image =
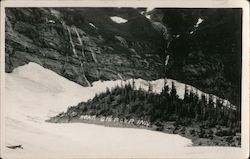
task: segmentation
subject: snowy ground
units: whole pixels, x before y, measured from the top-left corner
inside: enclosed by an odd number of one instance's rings
[[[73,106],[80,102],[93,98],[95,94],[106,90],[106,87],[113,87],[122,83],[119,81],[94,82],[93,87],[83,87],[62,77],[57,74],[34,63],[30,63],[15,69],[13,73],[6,74],[6,130],[6,145],[22,145],[24,149],[16,149],[14,150],[6,148],[6,158],[15,158],[14,156],[21,158],[26,158],[41,155],[41,157],[58,157],[59,154],[65,157],[101,157],[116,158],[119,156],[124,158],[133,157],[157,157],[161,158],[181,156],[185,158],[192,157],[220,157],[239,158],[242,153],[242,149],[238,148],[220,147],[192,147],[190,140],[178,135],[168,134],[152,131],[140,129],[122,128],[114,128],[88,124],[80,123],[61,124],[47,123],[43,121],[49,118],[49,117],[66,110],[68,106]],[[145,81],[139,79],[135,81],[137,87],[147,85]],[[157,89],[157,84],[154,84],[155,92]]]

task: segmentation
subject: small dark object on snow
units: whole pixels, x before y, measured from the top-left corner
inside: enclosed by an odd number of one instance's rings
[[[7,146],[8,148],[13,149],[17,149],[18,148],[23,149],[22,145],[15,145],[11,146]]]

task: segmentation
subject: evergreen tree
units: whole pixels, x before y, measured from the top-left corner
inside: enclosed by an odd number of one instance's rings
[[[185,88],[184,97],[184,101],[187,101],[189,97],[188,88],[187,90],[187,85],[185,83]]]
[[[151,85],[150,81],[148,81],[148,92],[152,92],[153,90],[152,83]]]
[[[132,82],[132,89],[135,89],[135,81],[133,77]]]

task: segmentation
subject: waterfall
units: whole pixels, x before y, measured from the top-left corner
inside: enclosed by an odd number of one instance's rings
[[[74,54],[78,59],[79,60],[82,73],[82,76],[83,78],[86,82],[88,87],[92,86],[91,85],[86,76],[85,75],[84,66],[83,68],[83,63],[79,58],[76,52],[74,43],[72,38],[71,31],[69,26],[66,26],[67,30],[69,34],[69,37],[72,48],[72,50]],[[79,42],[82,47],[82,41],[78,32],[75,26],[73,27],[75,31],[79,41]],[[85,57],[85,56],[83,52],[83,49],[82,52],[83,57]]]
[[[86,76],[85,75],[84,66],[83,68],[83,64],[80,60],[81,69],[83,73],[82,75],[88,86],[89,88],[91,85]]]
[[[169,59],[169,55],[167,55],[165,61],[165,66],[169,65],[168,64]]]
[[[59,18],[58,18],[60,21],[64,29],[65,27],[68,32],[70,41],[72,48],[72,50],[75,56],[78,57],[78,61],[79,60],[82,73],[83,78],[86,82],[88,87],[92,86],[91,85],[86,76],[85,75],[84,66],[83,68],[83,63],[79,58],[76,53],[75,46],[73,42],[72,36],[71,34],[70,27],[65,24],[64,21]],[[74,26],[74,28],[78,37],[78,41],[79,39],[81,40],[78,32]],[[81,42],[79,41],[82,46],[82,40]],[[83,55],[85,58],[84,54]]]
[[[120,73],[117,74],[119,78],[123,81],[124,81],[124,80]]]
[[[95,63],[97,63],[96,55],[95,55],[93,51],[91,51],[91,55],[93,60],[94,60]]]
[[[76,52],[75,47],[73,42],[71,33],[70,28],[69,26],[66,26],[67,30],[69,34],[69,37],[72,48],[72,50],[75,56],[78,57]]]
[[[77,32],[77,28],[74,26],[73,28],[76,34],[80,45],[83,47],[83,43],[78,31]],[[93,60],[94,60],[95,63],[97,63],[96,55],[95,55],[93,51],[91,51],[91,55]],[[82,54],[84,58],[85,56],[85,55],[82,49]]]
[[[82,40],[79,34],[79,32],[78,32],[76,27],[74,26],[73,28],[75,31],[80,45],[82,46],[83,45]]]
[[[156,31],[162,35],[165,40],[169,40],[170,39],[169,32],[169,31],[166,26],[159,22],[151,22],[153,27]]]
[[[81,53],[83,58],[86,59],[85,52],[84,54],[84,49],[82,47]]]
[[[145,58],[143,61],[146,65],[146,67],[149,67],[149,63]]]
[[[83,44],[82,40],[78,31],[76,27],[74,26],[73,28],[77,36],[79,43],[82,47],[81,53],[84,58],[86,58],[84,53]]]

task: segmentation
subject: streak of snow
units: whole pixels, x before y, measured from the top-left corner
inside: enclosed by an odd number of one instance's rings
[[[54,9],[50,9],[51,15],[53,15],[58,18],[60,17],[60,12],[59,11]]]
[[[155,8],[153,7],[148,7],[146,10],[147,13],[153,10]]]
[[[178,135],[168,134],[140,129],[120,128],[113,128],[81,123],[61,124],[47,123],[43,121],[60,112],[65,111],[67,107],[92,98],[98,93],[105,91],[107,87],[111,88],[121,84],[121,80],[100,82],[101,81],[94,82],[92,87],[83,87],[57,74],[34,63],[31,63],[17,68],[11,73],[6,73],[6,83],[5,92],[6,98],[5,102],[6,110],[6,145],[12,145],[21,144],[24,149],[18,149],[14,150],[6,148],[6,158],[33,158],[40,154],[44,159],[55,155],[60,157],[69,158],[73,156],[77,158],[116,158],[119,156],[123,158],[141,158],[145,157],[154,158],[176,157],[185,155],[185,157],[200,157],[208,155],[212,158],[224,158],[230,156],[230,158],[238,158],[242,156],[243,152],[242,148],[222,147],[190,147],[191,141]],[[151,82],[155,92],[160,92],[163,85],[164,81],[161,79]],[[136,87],[148,88],[148,82],[141,79],[135,79]],[[178,92],[183,91],[184,84],[181,84],[175,81]],[[125,82],[132,82],[131,79]],[[174,80],[167,80],[170,83]]]
[[[205,20],[200,18],[199,18],[197,22],[194,27],[196,27],[196,28]]]
[[[55,21],[53,20],[48,20],[49,23],[55,23]]]
[[[121,24],[121,23],[125,23],[128,21],[125,19],[117,16],[113,16],[109,18],[113,21],[113,22]]]
[[[89,23],[89,25],[96,29],[97,28],[93,23]]]
[[[167,55],[165,61],[165,66],[169,65],[168,64],[169,59],[169,55]]]
[[[145,11],[141,11],[140,14],[143,15],[145,14]]]
[[[151,15],[147,15],[145,16],[147,19],[151,19]]]
[[[189,33],[192,34],[196,31],[199,26],[204,20],[205,19],[200,18],[196,21],[198,22],[194,25],[194,30]]]

